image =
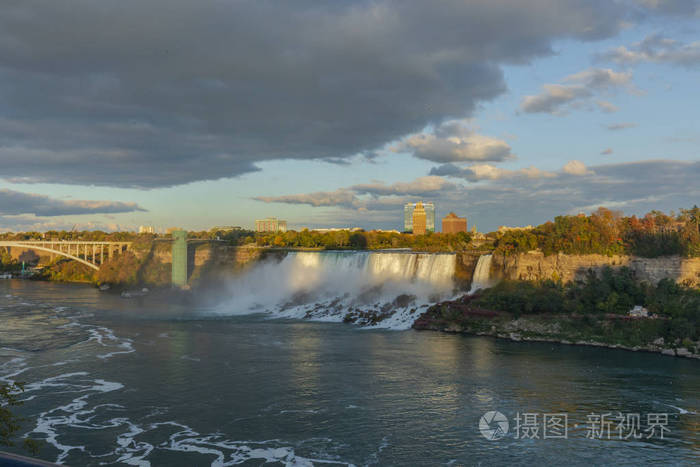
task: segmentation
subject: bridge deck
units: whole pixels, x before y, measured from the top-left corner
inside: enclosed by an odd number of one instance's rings
[[[132,242],[109,241],[88,241],[36,240],[17,240],[13,241],[0,241],[0,248],[5,247],[32,249],[48,252],[52,255],[59,255],[82,263],[93,269],[98,270],[104,262],[104,258],[111,259],[113,255],[117,255],[129,250],[131,246]]]

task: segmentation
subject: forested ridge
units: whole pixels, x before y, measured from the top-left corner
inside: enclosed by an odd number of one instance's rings
[[[505,255],[520,253],[538,249],[549,255],[558,253],[573,254],[601,254],[606,255],[625,254],[644,257],[654,257],[676,255],[687,257],[700,257],[700,208],[695,206],[691,209],[681,209],[678,214],[653,211],[642,217],[632,216],[626,217],[617,212],[601,208],[590,215],[558,216],[553,220],[529,230],[509,230],[495,240],[495,251]]]

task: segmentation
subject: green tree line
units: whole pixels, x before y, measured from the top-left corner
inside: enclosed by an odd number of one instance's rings
[[[590,215],[560,216],[531,230],[511,230],[498,237],[495,242],[495,252],[507,255],[538,249],[549,255],[561,252],[568,254],[601,254],[605,255],[626,254],[647,257],[674,255],[689,257],[700,257],[700,208],[695,206],[691,209],[681,209],[678,214],[653,211],[640,218],[633,216],[626,217],[617,212],[602,207]]]
[[[615,270],[607,266],[599,276],[590,271],[585,280],[565,284],[549,280],[540,282],[528,281],[504,281],[479,293],[473,303],[479,307],[511,313],[516,316],[543,314],[572,314],[590,318],[591,323],[609,316],[624,316],[636,305],[644,306],[653,314],[657,315],[658,319],[639,320],[648,335],[646,340],[658,337],[684,342],[687,347],[700,340],[700,290],[683,286],[668,278],[655,285],[638,281],[631,270],[625,267]]]

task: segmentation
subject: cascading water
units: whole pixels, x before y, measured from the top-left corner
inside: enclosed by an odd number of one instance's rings
[[[254,312],[265,312],[277,317],[304,318],[328,321],[352,320],[362,324],[399,329],[408,328],[429,303],[450,297],[453,292],[456,255],[401,252],[335,252],[291,252],[281,261],[263,261],[230,283],[231,300],[219,307],[219,312],[227,314],[242,314]]]
[[[492,258],[491,254],[480,255],[474,273],[470,290],[470,294],[475,292],[480,289],[484,289],[490,287],[492,283],[490,276],[490,271]]]

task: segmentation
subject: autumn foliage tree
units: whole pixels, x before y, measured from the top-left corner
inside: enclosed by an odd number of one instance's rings
[[[623,217],[621,213],[601,208],[589,215],[560,216],[529,231],[515,230],[499,235],[495,243],[496,252],[506,255],[538,249],[549,255],[561,252],[568,254],[600,254],[605,255],[628,254],[646,257],[677,255],[688,257],[700,256],[700,208],[695,206],[691,209],[681,209],[678,215],[652,211],[641,218],[635,216]]]

